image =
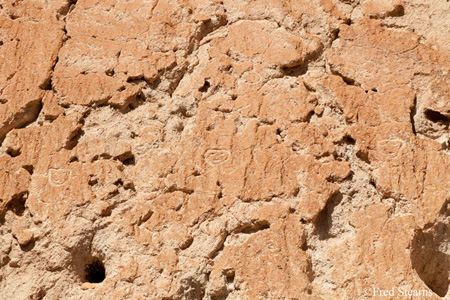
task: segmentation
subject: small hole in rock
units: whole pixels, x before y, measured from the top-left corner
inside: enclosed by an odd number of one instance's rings
[[[114,76],[115,72],[114,69],[109,69],[105,71],[105,74],[108,76]]]
[[[220,72],[221,71],[228,74],[231,73],[233,67],[231,66],[233,65],[226,65],[228,66],[224,66],[220,68]]]
[[[282,129],[278,128],[276,130],[276,134],[280,136],[282,131],[280,130]]]
[[[265,220],[261,220],[254,223],[248,224],[243,225],[242,227],[237,230],[236,229],[237,233],[252,234],[262,230],[265,230],[270,228],[270,224],[269,221]]]
[[[31,240],[26,244],[24,245],[19,245],[21,250],[24,252],[28,252],[32,250],[35,246],[36,245],[36,241],[33,239]]]
[[[85,270],[85,278],[87,282],[94,283],[100,283],[104,280],[106,276],[105,269],[103,264],[100,260],[96,259],[94,259],[91,263],[86,265]]]
[[[123,161],[123,164],[128,166],[133,165],[137,164],[136,163],[135,157],[133,156],[130,157]]]
[[[49,90],[49,91],[53,89],[52,78],[53,77],[48,77],[39,87],[44,90]]]
[[[305,252],[308,250],[308,246],[306,240],[302,243],[301,248],[301,250]]]
[[[34,167],[31,165],[24,165],[23,168],[31,175],[33,175],[34,171]]]
[[[388,16],[395,17],[399,17],[404,15],[405,14],[403,5],[396,5],[392,11],[388,14]]]
[[[234,282],[235,276],[235,271],[231,269],[230,270],[226,270],[224,273],[225,277],[226,277],[226,281],[227,283],[231,283]]]
[[[207,92],[210,86],[210,85],[209,81],[205,80],[204,85],[200,88],[199,89],[200,92],[205,93]]]
[[[28,192],[24,192],[22,193],[21,193],[12,197],[11,201],[9,202],[8,207],[12,212],[18,216],[22,216],[24,213],[26,208],[25,205],[26,201],[28,197]]]
[[[127,151],[127,152],[121,154],[121,155],[114,157],[114,159],[116,159],[123,163],[125,161],[130,158],[134,157],[131,151]]]
[[[356,152],[356,157],[360,159],[365,162],[365,163],[370,164],[370,162],[369,158],[368,153],[360,150]]]
[[[181,133],[184,129],[184,124],[181,122],[177,124],[174,128],[176,132]]]
[[[345,144],[354,145],[355,145],[356,142],[355,141],[353,138],[347,135],[345,136],[344,136],[343,140]]]
[[[326,240],[336,236],[335,225],[333,228],[333,216],[335,213],[335,208],[340,204],[343,199],[343,195],[339,192],[330,198],[327,203],[324,209],[319,213],[314,221],[314,228],[315,226],[314,232],[319,238],[319,240]]]
[[[94,185],[98,184],[98,179],[94,176],[91,175],[89,180],[88,183],[90,186],[94,186]]]
[[[315,113],[314,111],[310,111],[307,116],[306,118],[306,122],[308,122],[309,123],[313,115],[314,117]]]
[[[426,111],[425,109],[425,117],[429,120],[435,123],[441,123],[448,124],[449,120],[450,119],[440,113],[439,112],[427,109]]]
[[[16,157],[20,155],[21,153],[20,149],[18,149],[8,148],[6,151],[7,154],[11,157]]]

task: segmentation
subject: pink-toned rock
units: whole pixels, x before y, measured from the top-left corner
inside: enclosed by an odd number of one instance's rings
[[[400,16],[404,14],[404,6],[402,0],[368,0],[363,3],[363,13],[368,16],[372,18],[380,18]]]
[[[4,16],[0,16],[1,31],[0,35],[2,39],[0,50],[1,61],[0,66],[0,140],[4,139],[5,135],[14,128],[21,127],[35,120],[39,113],[45,90],[49,88],[53,68],[57,58],[58,52],[62,44],[63,34],[63,23],[50,16],[45,20],[39,22],[28,22],[21,18],[14,20]]]
[[[446,32],[450,7],[442,2],[373,0],[355,1],[204,0],[114,1],[81,0],[13,1],[0,2],[0,295],[5,299],[189,299],[441,299],[449,296],[449,195],[450,41]],[[395,295],[381,296],[382,290]]]

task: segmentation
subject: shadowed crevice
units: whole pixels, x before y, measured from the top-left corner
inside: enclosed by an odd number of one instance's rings
[[[441,297],[445,297],[448,292],[449,286],[450,264],[450,250],[448,246],[450,242],[450,213],[447,201],[443,207],[436,223],[432,224],[428,224],[422,229],[416,230],[411,245],[411,260],[413,268],[424,283],[434,292]]]

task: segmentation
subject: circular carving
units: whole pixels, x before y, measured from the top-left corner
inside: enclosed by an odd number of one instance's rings
[[[49,182],[54,186],[61,186],[65,184],[70,178],[71,174],[71,170],[63,169],[51,169],[49,173]]]
[[[222,164],[229,159],[230,155],[228,151],[224,150],[215,149],[211,149],[207,151],[206,150],[205,157],[206,162],[210,164],[211,165],[218,165]]]

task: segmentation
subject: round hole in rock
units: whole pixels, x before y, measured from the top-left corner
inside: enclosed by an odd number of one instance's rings
[[[85,268],[85,278],[87,282],[94,283],[101,283],[105,278],[106,277],[105,270],[103,263],[99,260],[98,259],[94,259],[91,263],[87,264]]]

